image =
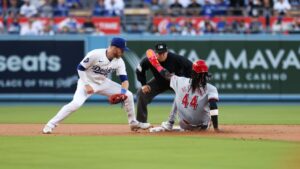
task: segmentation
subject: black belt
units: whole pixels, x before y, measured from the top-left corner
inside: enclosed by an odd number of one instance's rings
[[[182,121],[187,125],[188,125],[194,128],[207,129],[208,127],[208,125],[201,125],[203,124],[195,125],[191,124],[187,121],[183,119]]]

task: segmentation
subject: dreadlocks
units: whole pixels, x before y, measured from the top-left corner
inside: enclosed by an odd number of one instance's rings
[[[205,88],[208,80],[210,76],[208,73],[209,72],[197,73],[194,71],[192,71],[191,78],[191,87],[193,94],[196,90],[197,89],[202,87]]]

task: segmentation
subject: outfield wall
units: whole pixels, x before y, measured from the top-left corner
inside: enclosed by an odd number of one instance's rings
[[[134,71],[142,57],[144,57],[146,49],[152,48],[157,41],[163,41],[167,43],[170,50],[180,54],[192,61],[199,59],[205,59],[213,76],[211,83],[215,85],[219,90],[221,100],[228,101],[300,101],[300,90],[299,85],[300,79],[298,75],[300,71],[300,35],[209,35],[193,37],[155,36],[145,35],[127,36],[123,35],[128,39],[128,46],[132,50],[125,55],[125,61],[130,82],[131,82],[130,89],[134,94],[140,85],[137,81]],[[0,36],[0,102],[7,101],[66,101],[71,99],[76,88],[77,76],[76,66],[88,51],[97,48],[107,47],[112,36],[93,36],[65,35],[59,36],[43,37]],[[156,98],[157,101],[171,101],[174,95],[170,92]],[[107,98],[99,96],[93,96],[90,100],[95,101],[100,100],[104,101]],[[119,81],[113,74],[112,79]]]

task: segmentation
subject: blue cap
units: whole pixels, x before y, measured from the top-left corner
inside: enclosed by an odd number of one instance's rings
[[[130,48],[126,47],[126,40],[122,38],[118,37],[114,37],[111,42],[111,46],[115,46],[123,50],[124,51],[128,51],[129,49]]]

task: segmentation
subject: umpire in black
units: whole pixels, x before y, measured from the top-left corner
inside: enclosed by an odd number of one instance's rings
[[[137,79],[139,80],[142,85],[142,87],[138,90],[137,95],[137,120],[140,122],[147,122],[147,117],[148,113],[147,106],[151,102],[153,98],[159,94],[164,92],[167,90],[172,90],[170,87],[170,82],[163,78],[151,64],[145,56],[141,61],[136,70]],[[191,77],[192,67],[192,62],[182,56],[176,54],[168,51],[167,45],[164,43],[157,43],[155,47],[157,58],[161,65],[171,73],[175,74],[179,76]],[[146,82],[146,71],[150,69],[154,77],[150,81]],[[171,111],[177,111],[173,103],[173,107]]]

